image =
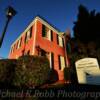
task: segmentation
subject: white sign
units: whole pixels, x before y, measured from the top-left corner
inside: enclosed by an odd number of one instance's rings
[[[77,61],[76,60],[75,66],[76,64],[76,70],[77,74],[78,82],[84,84],[95,84],[100,85],[100,71],[98,62],[96,58],[84,58],[82,59],[81,59]]]

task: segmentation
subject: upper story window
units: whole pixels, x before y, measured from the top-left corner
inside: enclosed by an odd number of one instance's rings
[[[21,47],[22,41],[22,36],[20,39],[19,47]]]
[[[57,34],[57,44],[59,44],[59,46],[64,47],[64,41],[62,37]]]
[[[18,48],[22,47],[21,46],[22,39],[21,37],[18,41]]]
[[[46,37],[48,40],[53,41],[53,31],[49,29],[49,28],[44,25],[42,25],[42,37]]]
[[[10,53],[13,53],[13,47],[11,47]]]
[[[28,40],[32,37],[32,27],[26,32],[25,37],[25,43],[29,41]]]
[[[17,46],[18,50],[20,46],[19,46],[20,44],[20,40],[18,40],[18,48]]]
[[[49,40],[52,41],[53,41],[53,31],[51,30],[49,30],[48,35]]]
[[[47,36],[47,32],[46,27],[45,25],[42,25],[42,37],[46,37]]]
[[[27,32],[25,35],[24,43],[26,43],[27,39]]]
[[[18,41],[16,44],[16,50],[18,47]]]
[[[16,45],[14,43],[13,47],[13,51],[11,52],[15,52],[14,51],[16,47],[15,48]]]

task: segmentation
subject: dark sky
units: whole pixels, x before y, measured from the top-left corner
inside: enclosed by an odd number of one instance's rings
[[[9,24],[9,26],[6,33],[2,47],[0,49],[0,57],[2,57],[7,58],[9,53],[10,47],[11,45],[24,30],[34,18],[37,15],[39,15],[43,17],[49,22],[59,29],[60,31],[64,31],[64,32],[68,29],[72,30],[71,31],[71,34],[73,34],[72,27],[73,29],[73,22],[76,20],[78,11],[78,7],[81,3],[82,4],[87,7],[87,9],[91,10],[96,9],[97,12],[100,12],[100,0],[0,0],[0,37],[2,32],[6,21],[5,10],[9,5],[13,6],[14,9],[16,9],[17,13],[16,17],[15,15],[14,17]]]

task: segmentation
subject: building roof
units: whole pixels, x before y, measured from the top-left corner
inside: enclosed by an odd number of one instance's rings
[[[11,47],[20,39],[22,35],[26,33],[35,22],[37,20],[38,20],[52,30],[58,34],[61,33],[58,29],[51,24],[42,17],[38,16],[37,15],[34,19],[28,26],[20,35],[12,44]],[[63,31],[62,33],[64,33]]]

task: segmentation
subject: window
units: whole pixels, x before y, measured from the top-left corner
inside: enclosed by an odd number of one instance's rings
[[[22,50],[22,56],[24,56],[25,52],[25,50],[26,49]]]
[[[52,30],[49,30],[48,28],[47,35],[48,36],[46,36],[48,40],[53,41],[53,34]]]
[[[57,44],[62,47],[64,47],[64,39],[60,36],[57,34]]]
[[[42,37],[46,37],[46,29],[45,25],[42,25]]]
[[[48,40],[53,41],[53,31],[49,29],[49,28],[44,25],[42,25],[42,37],[46,37]]]
[[[18,40],[18,44],[17,48],[19,49],[20,40]]]
[[[32,26],[30,29],[30,39],[32,36]]]
[[[28,40],[32,37],[32,27],[26,32],[25,37],[25,42],[24,40],[25,43],[29,41]]]
[[[21,37],[19,41],[18,39],[18,48],[22,47],[21,46],[22,39]]]
[[[16,44],[16,50],[18,47],[18,41]]]
[[[43,50],[41,50],[39,54],[41,56],[46,56],[46,52]]]
[[[59,66],[59,70],[63,70],[64,69],[66,64],[65,63],[65,58],[62,56],[58,56]]]
[[[21,47],[22,42],[22,38],[21,37],[19,47]]]
[[[59,44],[62,48],[63,46],[64,42],[63,44],[63,38],[59,36],[58,35]]]
[[[50,34],[50,40],[53,41],[53,31],[51,29]]]
[[[60,71],[61,69],[61,65],[60,56],[58,56],[59,68]]]
[[[52,53],[50,53],[50,68],[54,68],[54,54]]]
[[[16,48],[16,45],[14,43],[13,50],[13,52]]]
[[[30,50],[28,50],[27,55],[30,55]]]
[[[11,54],[13,51],[13,46],[10,51]]]
[[[26,32],[25,37],[24,43],[26,43],[27,38],[27,34]]]
[[[58,38],[59,38],[58,34],[56,34],[57,38],[57,44],[59,44],[59,42]]]
[[[31,34],[30,28],[27,32],[27,40],[31,39],[30,38],[30,34]]]

